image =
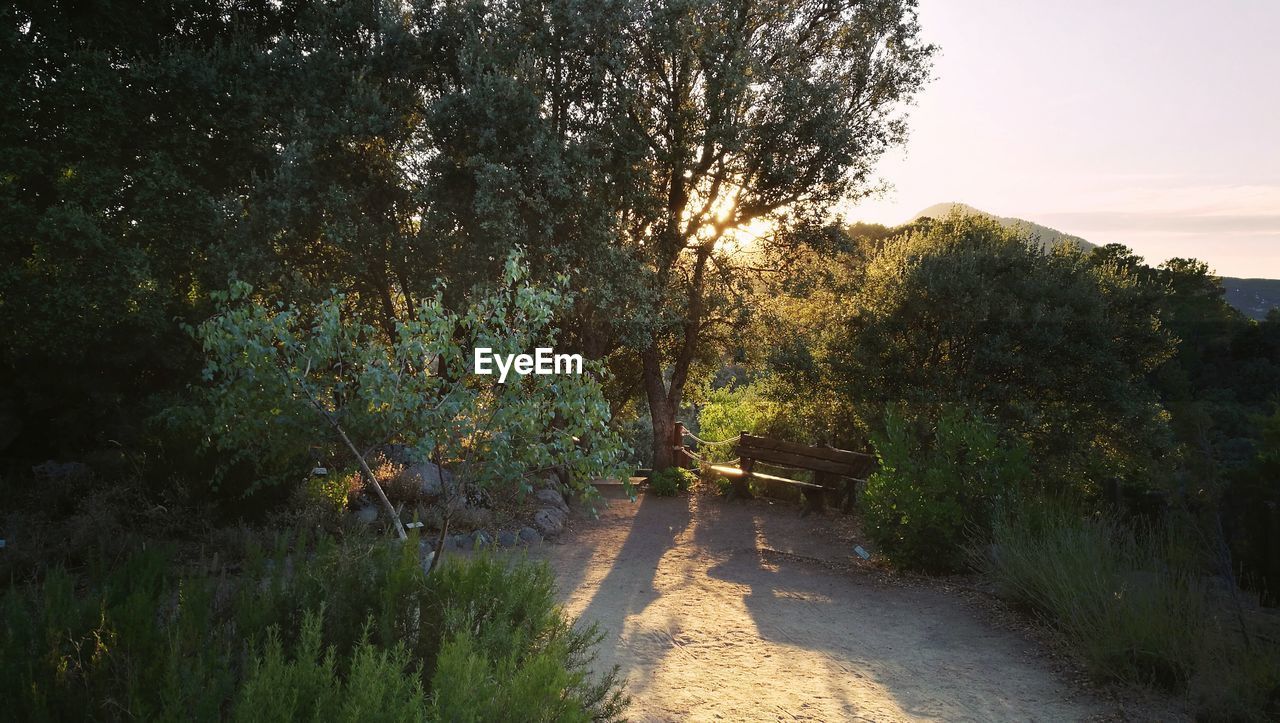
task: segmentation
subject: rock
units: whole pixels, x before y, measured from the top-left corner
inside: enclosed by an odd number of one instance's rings
[[[353,514],[355,521],[363,525],[370,525],[377,521],[378,515],[378,511],[377,507],[371,505],[357,509]]]
[[[456,544],[459,550],[469,551],[473,549],[474,545],[474,540],[471,536],[457,535],[456,538]]]
[[[563,531],[565,516],[558,508],[542,508],[535,513],[533,519],[533,526],[539,530],[544,537],[553,537],[559,534]]]
[[[32,471],[37,478],[42,480],[57,481],[86,479],[93,476],[92,470],[88,465],[78,462],[60,462],[49,460],[41,464],[33,466]]]
[[[475,530],[471,537],[472,543],[475,549],[483,549],[491,545],[492,541],[488,535],[488,534],[480,530]]]
[[[422,555],[421,556],[421,564],[424,573],[428,573],[434,560],[436,553],[433,551],[429,551]]]
[[[510,531],[500,531],[497,536],[497,542],[500,547],[508,548],[517,545],[520,538],[514,533]]]
[[[389,462],[406,467],[417,464],[422,461],[421,457],[415,449],[406,445],[398,444],[389,444],[383,446],[380,451],[385,459]]]
[[[542,537],[536,529],[526,526],[519,531],[518,536],[521,542],[528,544],[534,544],[542,541]]]
[[[443,547],[445,551],[451,552],[458,551],[460,548],[459,540],[460,536],[454,535],[446,536],[443,542]]]
[[[417,486],[423,495],[430,497],[438,497],[444,494],[447,487],[451,493],[454,489],[454,482],[453,475],[448,470],[430,462],[411,464],[402,471],[400,476],[403,481]]]
[[[564,513],[568,513],[569,508],[562,495],[557,490],[548,488],[539,490],[535,493],[534,497],[542,506],[547,507],[555,508]]]

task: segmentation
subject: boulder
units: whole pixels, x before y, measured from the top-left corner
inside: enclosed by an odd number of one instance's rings
[[[547,488],[539,490],[534,495],[536,501],[543,507],[548,507],[557,509],[564,513],[568,513],[569,508],[561,493],[554,489]]]
[[[565,516],[563,512],[556,508],[549,507],[540,509],[534,514],[533,521],[533,526],[539,530],[544,537],[553,537],[561,533],[564,527]]]
[[[376,506],[369,505],[360,508],[354,511],[353,516],[357,523],[364,525],[370,525],[377,521],[379,511]]]
[[[493,543],[488,534],[480,530],[475,530],[471,536],[472,544],[475,549],[483,549],[490,546]]]
[[[536,529],[526,526],[519,531],[518,536],[521,542],[528,544],[534,544],[542,541],[542,537]]]
[[[92,477],[92,470],[88,465],[78,462],[58,462],[51,459],[41,464],[36,465],[31,468],[36,478],[43,480],[54,481],[80,480]]]
[[[398,444],[388,444],[383,446],[380,450],[384,458],[389,462],[405,467],[411,466],[419,463],[422,461],[421,457],[415,449],[406,445]]]
[[[468,551],[472,550],[474,546],[474,539],[469,535],[462,535],[460,534],[455,536],[457,548],[461,550]]]
[[[428,497],[439,497],[445,493],[446,487],[451,493],[454,489],[454,479],[452,473],[436,464],[429,462],[408,465],[400,474],[402,480],[419,488],[422,494]]]
[[[514,533],[510,531],[500,531],[497,536],[497,542],[500,547],[509,548],[517,545],[520,538]]]

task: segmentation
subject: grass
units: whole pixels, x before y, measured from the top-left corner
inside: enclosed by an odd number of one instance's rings
[[[1215,580],[1202,574],[1185,540],[1167,526],[1137,531],[1108,516],[1081,517],[1055,505],[1039,504],[995,517],[991,547],[974,551],[974,560],[999,586],[1003,594],[1040,615],[1055,628],[1093,676],[1101,681],[1147,685],[1190,698],[1200,719],[1271,720],[1280,712],[1280,652],[1272,645],[1244,637],[1233,611],[1213,591]]]

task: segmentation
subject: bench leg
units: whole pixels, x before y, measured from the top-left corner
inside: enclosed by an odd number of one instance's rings
[[[857,481],[852,479],[846,479],[844,490],[844,497],[842,501],[842,512],[847,513],[852,512],[856,504],[857,494]]]
[[[742,475],[734,480],[733,492],[735,498],[746,499],[751,499],[753,496],[750,491],[750,486],[749,482],[754,464],[754,460],[748,459],[742,459],[741,462]]]
[[[803,488],[802,493],[803,499],[802,516],[806,516],[810,513],[815,511],[819,512],[823,510],[825,506],[825,490],[821,489]]]

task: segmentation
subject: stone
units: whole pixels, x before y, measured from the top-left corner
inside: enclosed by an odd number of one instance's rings
[[[491,545],[492,541],[487,533],[481,530],[477,530],[472,533],[471,537],[472,543],[475,549],[483,549]]]
[[[510,531],[500,531],[497,536],[497,542],[500,547],[509,548],[518,544],[520,538],[514,533]]]
[[[535,513],[533,517],[533,526],[539,530],[544,537],[553,537],[559,534],[563,531],[565,516],[558,508],[542,508]]]
[[[358,509],[353,513],[355,521],[363,525],[370,525],[377,521],[378,515],[378,510],[376,506],[369,505]]]
[[[474,545],[474,541],[471,536],[463,535],[456,535],[456,544],[458,549],[465,551],[469,551],[473,549]]]
[[[417,486],[423,495],[430,497],[439,497],[445,493],[447,487],[451,493],[454,489],[454,479],[452,473],[436,464],[429,462],[408,465],[401,473],[400,477],[403,481]]]
[[[420,455],[411,447],[401,444],[386,444],[381,449],[382,455],[389,462],[406,467],[414,465],[422,461]]]
[[[88,465],[78,462],[58,462],[51,459],[41,464],[31,467],[32,471],[38,479],[56,481],[79,479],[86,479],[92,476],[92,470]]]
[[[444,537],[443,546],[445,551],[453,552],[460,550],[459,540],[459,536],[453,535]]]
[[[541,506],[555,508],[565,513],[569,512],[569,508],[562,495],[557,490],[548,488],[539,490],[534,495],[535,499]]]
[[[528,544],[534,544],[542,541],[542,537],[538,531],[531,527],[527,526],[521,529],[518,534],[519,537],[522,542]]]

